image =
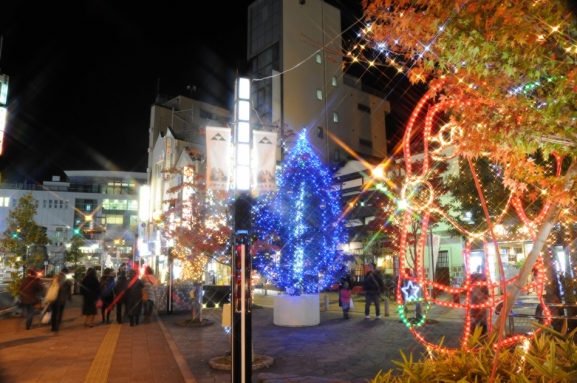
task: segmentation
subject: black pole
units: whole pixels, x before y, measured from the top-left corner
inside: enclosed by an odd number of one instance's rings
[[[232,360],[231,377],[233,383],[249,383],[252,379],[252,318],[251,279],[252,265],[250,251],[250,244],[249,231],[251,227],[250,219],[251,209],[251,201],[248,193],[240,193],[235,203],[235,240],[232,266],[233,270],[231,315],[232,321],[232,333],[231,340]]]
[[[173,286],[173,256],[172,252],[173,248],[169,247],[167,251],[168,255],[168,265],[167,298],[167,314],[173,314],[173,290],[172,292]]]

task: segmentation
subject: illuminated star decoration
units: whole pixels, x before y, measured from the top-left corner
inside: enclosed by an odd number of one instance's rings
[[[420,287],[418,284],[414,284],[413,281],[409,280],[405,286],[401,288],[401,289],[403,293],[405,302],[410,301],[415,301],[419,299],[418,292],[419,294]]]

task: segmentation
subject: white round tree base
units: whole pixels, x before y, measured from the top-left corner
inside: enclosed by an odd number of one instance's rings
[[[278,295],[274,297],[274,324],[278,326],[293,327],[315,326],[320,324],[320,317],[319,294],[307,294],[305,295],[296,296],[284,295]]]

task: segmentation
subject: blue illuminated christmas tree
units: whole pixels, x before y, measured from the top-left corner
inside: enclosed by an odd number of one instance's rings
[[[345,263],[351,258],[337,249],[338,244],[346,242],[346,235],[340,207],[340,189],[334,185],[331,172],[314,153],[306,138],[306,133],[302,132],[284,162],[278,178],[278,192],[274,195],[263,196],[254,209],[255,215],[253,230],[258,236],[255,268],[264,273],[273,284],[284,289],[291,295],[318,292],[345,274]],[[279,253],[271,254],[272,248],[280,249]],[[271,244],[268,248],[263,243]]]

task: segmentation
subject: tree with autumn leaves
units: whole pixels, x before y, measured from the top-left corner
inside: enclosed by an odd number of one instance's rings
[[[508,294],[507,304],[493,330],[498,333],[519,293],[561,212],[573,209],[577,193],[575,178],[577,174],[577,106],[575,97],[577,68],[576,19],[567,1],[501,1],[491,0],[479,2],[447,0],[363,0],[365,19],[364,37],[377,47],[387,50],[383,64],[394,66],[414,83],[427,82],[450,121],[465,128],[465,133],[454,147],[455,154],[467,159],[485,157],[502,169],[502,182],[509,189],[522,194],[530,185],[544,192],[542,196],[550,206],[544,219],[534,230],[534,246],[519,273],[519,278]],[[545,158],[554,155],[569,159],[569,166],[558,176],[547,172],[531,158],[538,152]],[[373,65],[378,58],[365,58]]]
[[[183,263],[182,279],[193,281],[200,288],[196,289],[198,297],[193,308],[193,319],[202,320],[201,300],[202,282],[209,258],[230,266],[230,257],[232,226],[228,192],[206,190],[205,175],[197,171],[200,166],[184,166],[184,167],[165,170],[165,179],[170,185],[167,191],[168,197],[164,202],[168,206],[162,216],[163,235],[174,243],[172,253],[173,257]],[[198,163],[202,162],[198,155],[194,157]]]

